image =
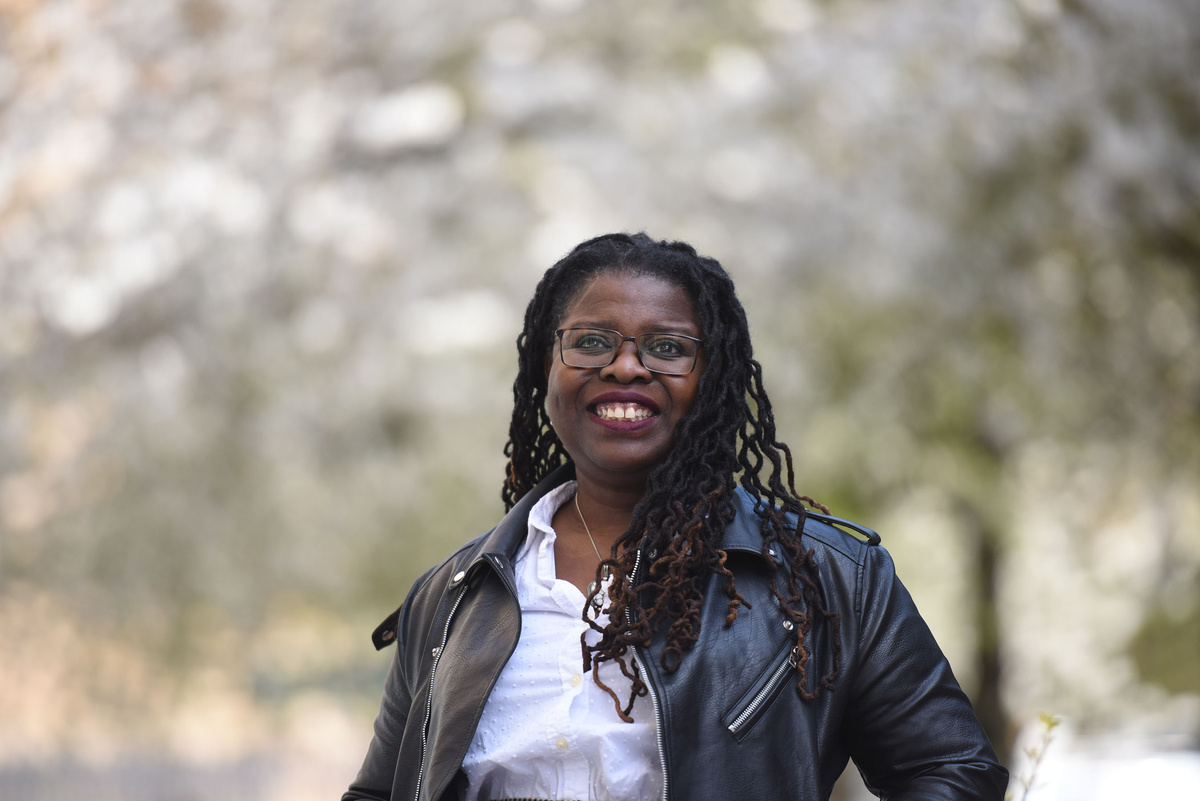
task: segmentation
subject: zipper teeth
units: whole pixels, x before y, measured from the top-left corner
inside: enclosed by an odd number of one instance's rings
[[[649,678],[648,672],[641,664],[642,660],[637,658],[638,648],[634,648],[634,664],[646,677],[645,685],[649,694],[656,723],[656,739],[663,772],[663,801],[668,801],[668,781],[665,758],[665,745],[661,722],[659,721],[660,711],[657,695]]]
[[[433,683],[437,668],[448,638],[449,629],[454,616],[466,592],[466,583],[463,587],[456,598],[448,616],[443,632],[443,638],[436,657],[431,668],[425,720],[422,730],[421,742],[422,742],[421,756],[414,799],[419,799],[422,784],[425,772],[425,759],[427,748],[427,742],[428,728],[431,717],[433,692]]]
[[[732,733],[736,733],[762,704],[785,675],[792,664],[792,656],[786,660],[777,667],[765,686],[756,694],[749,704],[727,728]]]
[[[645,685],[650,698],[655,719],[656,740],[662,769],[663,783],[662,801],[668,801],[668,779],[665,755],[665,746],[662,722],[660,718],[660,708],[656,692],[650,679],[649,672],[644,666],[643,661],[639,656],[640,650],[636,645],[633,650],[633,659],[635,667],[645,676]],[[641,557],[641,549],[639,548],[635,557],[635,563],[633,569],[632,580],[636,583]],[[629,624],[633,623],[632,611],[627,610],[626,614]]]

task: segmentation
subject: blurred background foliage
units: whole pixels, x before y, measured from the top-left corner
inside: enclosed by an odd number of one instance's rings
[[[340,793],[363,755],[385,665],[366,637],[421,571],[497,520],[516,332],[538,276],[576,241],[614,229],[688,240],[729,268],[747,307],[783,434],[797,452],[801,489],[880,531],[1001,751],[1043,709],[1068,718],[1078,730],[1197,748],[1200,726],[1200,5],[1194,0],[782,0],[637,3],[576,0],[0,0],[0,641],[0,786],[23,798],[146,798],[320,798]]]

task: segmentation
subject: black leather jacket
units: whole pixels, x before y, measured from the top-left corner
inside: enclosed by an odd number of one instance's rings
[[[722,580],[714,577],[705,597],[701,637],[673,674],[662,670],[660,641],[638,650],[637,663],[648,678],[650,697],[637,700],[633,715],[655,715],[666,782],[664,797],[679,800],[746,798],[826,799],[850,757],[871,789],[886,799],[1002,799],[1008,781],[948,664],[896,574],[886,551],[812,518],[805,522],[804,545],[814,550],[827,607],[841,613],[842,670],[834,691],[822,690],[816,700],[805,701],[796,693],[791,637],[769,588],[769,570],[751,497],[739,490],[742,507],[722,543],[739,590],[749,603],[726,629],[727,598]],[[366,762],[342,801],[458,799],[465,783],[461,765],[490,692],[517,642],[521,628],[512,561],[526,533],[528,512],[542,495],[572,476],[567,468],[551,475],[514,507],[498,526],[419,578],[402,606],[374,632],[376,648],[398,644]],[[809,635],[809,679],[829,673],[834,658],[833,627],[817,621]]]

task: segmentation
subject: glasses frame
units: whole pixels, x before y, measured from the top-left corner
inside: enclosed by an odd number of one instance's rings
[[[700,348],[705,347],[705,342],[698,338],[673,332],[657,331],[645,332],[637,336],[627,336],[617,330],[583,326],[577,327],[556,329],[554,333],[557,340],[560,359],[564,365],[576,369],[601,369],[614,363],[624,342],[633,342],[639,362],[643,368],[653,373],[672,376],[686,376],[694,371]],[[649,367],[645,363],[641,346],[638,341],[645,336],[663,335],[691,341],[697,344],[697,352],[692,355],[690,367],[684,372],[665,371]],[[586,366],[574,365],[567,361],[564,350],[563,334],[568,331],[593,331],[616,335],[621,340],[613,350],[611,359],[607,364]]]

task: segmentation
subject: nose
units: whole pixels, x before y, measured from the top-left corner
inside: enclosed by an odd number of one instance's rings
[[[625,340],[619,347],[612,363],[606,367],[601,369],[601,377],[610,377],[622,383],[628,383],[638,380],[649,380],[652,374],[642,365],[635,341]]]

